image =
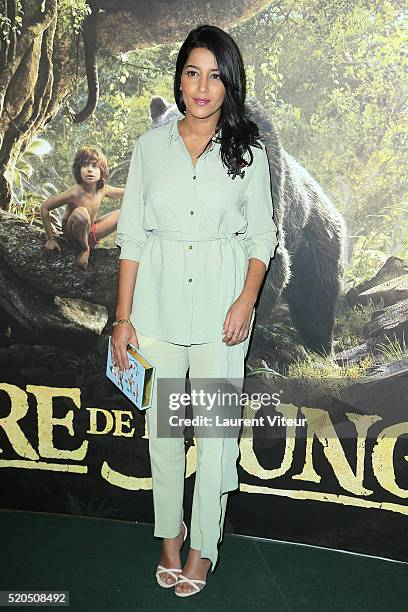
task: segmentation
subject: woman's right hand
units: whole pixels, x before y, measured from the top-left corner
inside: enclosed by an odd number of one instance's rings
[[[139,345],[135,329],[132,324],[127,322],[128,323],[120,323],[113,328],[111,337],[112,357],[113,361],[118,365],[120,371],[128,370],[129,366],[127,355],[127,350],[128,344],[133,344],[138,350]]]

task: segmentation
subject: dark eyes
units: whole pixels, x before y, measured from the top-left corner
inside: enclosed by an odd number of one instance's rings
[[[198,73],[194,70],[189,70],[185,73],[188,75],[192,74],[196,74]],[[213,74],[211,75],[218,78],[216,79],[220,79],[220,75],[215,73]]]

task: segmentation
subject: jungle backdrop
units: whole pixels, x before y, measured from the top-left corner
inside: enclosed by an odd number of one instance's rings
[[[408,357],[405,339],[408,328],[408,120],[408,3],[404,0],[380,1],[235,0],[230,2],[131,2],[127,0],[16,0],[4,2],[0,14],[0,424],[2,507],[41,510],[152,522],[151,488],[143,415],[134,415],[137,445],[124,435],[115,438],[82,416],[98,408],[106,423],[113,405],[133,415],[131,406],[104,377],[107,339],[113,319],[118,255],[113,233],[92,254],[86,275],[67,251],[52,261],[44,253],[45,238],[38,209],[47,197],[73,185],[72,162],[78,147],[97,144],[108,158],[111,185],[124,188],[132,150],[139,135],[152,127],[152,99],[161,98],[167,106],[173,104],[173,75],[178,49],[190,30],[203,22],[227,29],[240,47],[246,67],[248,96],[257,100],[276,131],[282,146],[317,182],[345,222],[343,263],[330,352],[320,355],[304,346],[282,298],[268,321],[257,327],[247,366],[251,378],[267,388],[278,379],[295,404],[314,411],[323,424],[313,449],[299,441],[291,467],[287,474],[270,452],[273,442],[242,439],[242,491],[231,501],[226,527],[230,531],[338,547],[408,560],[405,538],[408,493],[406,400],[408,383]],[[54,408],[59,420],[76,405],[74,439],[61,427],[52,428],[50,389],[55,388]],[[330,424],[360,422],[360,428],[338,440]],[[191,497],[194,462],[191,455],[186,489]],[[21,432],[6,419],[13,410],[19,415]],[[300,380],[315,381],[305,392],[291,383]],[[118,201],[104,201],[101,214],[119,207]],[[89,451],[86,464],[76,465]],[[283,451],[280,439],[274,451]],[[334,391],[336,380],[344,385]]]

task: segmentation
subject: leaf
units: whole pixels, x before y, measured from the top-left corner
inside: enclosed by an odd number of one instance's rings
[[[13,176],[12,172],[8,169],[6,169],[3,174],[4,177],[9,184],[11,187],[13,183]]]
[[[16,170],[19,174],[23,174],[27,179],[30,178],[33,172],[33,168],[28,162],[23,159],[21,159],[16,166]]]
[[[47,154],[51,151],[51,146],[49,142],[44,139],[40,138],[35,138],[31,143],[27,149],[25,153],[27,154],[41,156]]]

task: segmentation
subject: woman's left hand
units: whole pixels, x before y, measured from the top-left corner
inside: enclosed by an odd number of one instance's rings
[[[238,298],[232,305],[228,311],[225,319],[222,333],[225,334],[223,340],[228,346],[236,345],[243,341],[247,338],[252,315],[253,307],[248,302]]]

